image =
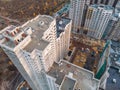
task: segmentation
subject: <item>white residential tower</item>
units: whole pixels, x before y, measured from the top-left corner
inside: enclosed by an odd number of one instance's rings
[[[101,39],[104,32],[106,28],[111,17],[113,12],[113,8],[111,6],[105,5],[95,5],[97,4],[89,6],[87,13],[86,19],[85,22],[84,29],[88,31],[87,35],[94,38],[99,39]]]

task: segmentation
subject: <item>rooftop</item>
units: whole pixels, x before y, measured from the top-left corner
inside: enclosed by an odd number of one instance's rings
[[[97,90],[99,84],[99,80],[95,79],[94,79],[93,75],[94,77],[93,73],[83,68],[77,66],[64,60],[61,60],[59,64],[55,63],[53,65],[50,70],[49,72],[48,70],[48,75],[52,76],[52,77],[56,78],[56,83],[59,85],[63,85],[62,87],[66,86],[62,84],[62,82],[65,83],[70,80],[71,81],[68,83],[72,84],[71,87],[74,87],[74,84],[75,86],[75,89],[79,90],[77,89],[86,90]],[[64,77],[69,74],[70,73],[72,73],[73,74],[71,78],[71,79],[66,79],[68,80],[64,81],[65,78]],[[75,80],[76,80],[76,84],[75,84]],[[65,89],[68,90],[69,90],[69,89]],[[65,87],[67,88],[67,86]],[[71,80],[72,79],[72,82]],[[68,86],[69,88],[69,85]]]
[[[67,24],[70,23],[71,20],[68,18],[59,18],[56,20],[57,28],[57,36],[58,38],[60,34],[64,31]]]
[[[70,78],[66,76],[65,77],[62,84],[61,89],[62,90],[74,90],[74,88],[76,81],[71,78]]]
[[[109,5],[105,5],[101,4],[99,5],[95,4],[90,6],[93,6],[91,7],[98,8],[104,8],[106,10],[113,10],[113,7]]]
[[[33,52],[31,51],[36,48],[37,49],[42,50],[50,43],[48,42],[43,40],[42,38],[43,34],[49,27],[49,26],[54,19],[52,17],[45,15],[40,15],[36,17],[36,18],[29,21],[22,27],[25,29],[31,27],[33,31],[32,35],[31,36],[32,40],[31,41],[27,46],[26,48],[25,46],[25,50],[29,52]]]
[[[31,20],[30,20],[21,26],[17,27],[13,26],[12,25],[7,27],[0,32],[3,33],[4,31],[4,35],[6,35],[13,38],[14,37],[19,36],[17,37],[21,37],[23,38],[19,40],[18,43],[18,44],[24,40],[25,44],[31,37],[32,40],[28,43],[27,47],[24,48],[26,51],[31,52],[36,48],[36,49],[43,50],[49,43],[49,42],[42,39],[44,33],[49,27],[51,23],[54,19],[50,16],[44,15],[38,15],[38,16]],[[14,41],[10,40],[4,40],[3,44],[4,44],[12,48],[16,47],[18,45],[15,43],[15,39]],[[28,30],[30,29],[32,33],[28,35],[28,32],[26,35],[27,30]],[[30,37],[27,37],[28,36]]]

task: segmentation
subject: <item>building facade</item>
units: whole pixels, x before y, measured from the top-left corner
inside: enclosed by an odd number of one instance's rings
[[[58,89],[55,83],[55,79],[47,75],[46,73],[52,66],[54,62],[58,62],[60,58],[62,58],[64,53],[66,52],[69,46],[71,26],[72,23],[70,19],[62,19],[58,21],[59,23],[58,27],[55,19],[50,16],[44,15],[38,15],[38,16],[22,25],[22,26],[17,27],[13,26],[9,26],[5,28],[5,29],[1,31],[1,36],[0,45],[5,52],[12,61],[22,75],[31,87],[34,90],[58,90]],[[59,44],[61,45],[56,45]]]
[[[84,29],[88,31],[87,34],[89,36],[97,39],[101,39],[102,36],[106,28],[111,17],[113,12],[113,8],[111,6],[103,5],[93,5],[89,6],[87,13],[86,19],[85,22]]]
[[[119,0],[91,0],[91,4],[101,4],[110,5],[114,7],[115,7],[118,1]]]
[[[86,6],[90,4],[90,0],[71,0],[71,3],[69,13],[69,18],[72,19],[72,29],[74,32],[78,32],[82,26],[84,22],[83,18],[85,18],[85,14]]]
[[[115,40],[116,41],[120,41],[120,2],[119,0],[116,6],[114,16],[116,16],[117,19],[114,25],[115,26],[111,28],[111,33],[110,31],[109,39]]]
[[[97,67],[97,72],[95,76],[95,78],[99,79],[100,80],[100,84],[99,88],[103,90],[107,89],[106,88],[106,85],[107,79],[109,76],[109,71],[108,73],[110,66],[110,58],[109,58],[111,46],[111,41],[108,40],[105,45],[100,55],[100,59],[99,63]]]
[[[58,62],[61,58],[62,60],[67,53],[69,49],[70,39],[71,32],[71,28],[72,22],[70,22],[71,20],[70,19],[62,18],[63,19],[59,18],[61,19],[57,19],[57,24],[56,22],[57,26],[56,24],[57,28],[57,32],[56,47],[56,53],[57,57],[56,55],[57,59],[56,58],[57,62]]]
[[[119,8],[120,3],[118,3],[118,5],[116,6],[115,13],[113,14],[113,17],[112,20],[109,21],[109,26],[107,26],[107,30],[110,30],[108,32],[106,32],[107,35],[106,35],[106,39],[111,39],[116,41],[120,41],[120,8]],[[112,25],[111,24],[112,24]],[[111,25],[111,26],[110,26]]]
[[[116,23],[114,28],[112,28],[113,30],[112,29],[110,36],[109,34],[109,39],[115,40],[116,41],[120,41],[120,19],[118,19],[118,21]]]

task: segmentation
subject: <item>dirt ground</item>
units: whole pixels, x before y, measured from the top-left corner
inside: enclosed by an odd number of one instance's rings
[[[50,15],[52,14],[61,8],[65,3],[69,1],[70,0],[0,0],[0,14],[2,15],[10,18],[20,20],[18,21],[24,22],[34,17],[39,14],[50,14]]]

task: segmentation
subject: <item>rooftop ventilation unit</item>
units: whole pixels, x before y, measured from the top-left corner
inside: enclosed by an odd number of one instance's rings
[[[40,26],[44,25],[44,21],[40,21],[39,24]]]
[[[63,22],[61,21],[59,21],[60,26]]]
[[[29,27],[24,30],[25,32],[26,33],[30,35],[32,34],[32,29],[33,28]]]

